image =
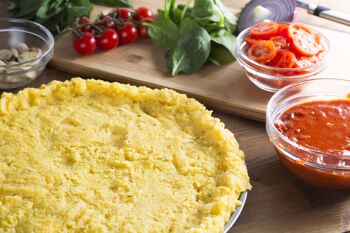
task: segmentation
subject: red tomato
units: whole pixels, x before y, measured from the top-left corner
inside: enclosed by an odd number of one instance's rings
[[[246,43],[250,46],[251,46],[256,42],[258,41],[250,36],[252,35],[247,35],[245,38]]]
[[[152,22],[152,20],[150,19],[145,19],[141,20],[141,23],[138,28],[138,36],[143,39],[147,39],[151,37],[149,35],[148,32],[148,27],[143,25],[144,22]]]
[[[130,43],[134,42],[137,38],[137,29],[134,24],[130,22],[126,22],[121,29],[118,29],[117,31],[119,38],[120,42],[123,43]]]
[[[116,26],[115,22],[114,22],[112,17],[108,15],[104,16],[99,20],[105,21],[103,22],[98,23],[98,26],[108,28],[115,28],[115,24]]]
[[[126,8],[119,8],[118,10],[118,14],[119,18],[126,20],[127,20],[131,19],[133,14],[132,13],[132,9]]]
[[[248,57],[257,62],[264,63],[266,63],[274,59],[277,53],[277,49],[274,43],[275,42],[269,41],[271,40],[263,41],[265,40],[261,40],[256,42],[248,49],[247,53]]]
[[[152,11],[149,8],[145,7],[140,7],[136,9],[136,14],[134,18],[135,20],[139,20],[147,18],[149,19],[153,19],[154,16]]]
[[[88,32],[84,34],[82,38],[74,38],[73,41],[73,46],[74,48],[79,54],[84,55],[90,54],[94,52],[96,48],[96,40],[93,34],[89,32]]]
[[[292,68],[296,62],[296,57],[293,53],[289,51],[284,49],[279,49],[276,56],[269,64],[268,62],[268,65],[281,68]]]
[[[275,46],[279,49],[285,49],[289,47],[289,43],[286,37],[280,36],[274,36],[269,39],[272,40],[275,44]]]
[[[268,39],[273,36],[277,34],[279,27],[279,25],[275,22],[262,22],[254,25],[250,30],[250,34],[253,38],[258,39]]]
[[[92,30],[91,26],[89,25],[85,25],[83,24],[87,24],[91,22],[92,21],[88,18],[84,16],[79,20],[79,29],[81,33],[91,32]]]
[[[104,33],[96,38],[96,43],[98,48],[100,48],[104,50],[108,50],[117,47],[119,43],[119,40],[117,32],[113,29],[110,28],[106,29]]]
[[[287,24],[280,23],[279,25],[279,29],[278,30],[277,35],[282,36],[286,38],[288,38],[288,29],[289,25]]]
[[[317,54],[320,50],[320,43],[318,42],[314,32],[302,25],[294,23],[290,23],[288,30],[288,34],[292,41],[293,45],[298,52],[303,55],[310,56]]]

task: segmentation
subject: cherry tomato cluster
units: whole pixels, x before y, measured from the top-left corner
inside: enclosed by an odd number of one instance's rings
[[[139,38],[145,39],[149,38],[147,27],[142,24],[145,22],[151,22],[154,16],[152,11],[146,7],[140,7],[135,10],[128,8],[119,8],[115,11],[106,15],[101,15],[94,21],[92,21],[86,17],[79,18],[73,27],[73,47],[80,55],[85,55],[93,53],[97,47],[103,50],[109,50],[119,46],[119,44],[127,44],[135,42]]]
[[[272,22],[262,22],[256,24],[251,28],[249,34],[244,38],[249,47],[247,51],[247,56],[251,59],[259,63],[274,67],[285,68],[309,68],[323,59],[323,56],[327,48],[320,34],[303,25],[292,23],[289,24]],[[289,73],[289,75],[293,75],[296,73]]]

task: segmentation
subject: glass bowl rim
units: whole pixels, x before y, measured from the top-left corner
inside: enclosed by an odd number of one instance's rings
[[[49,48],[38,57],[22,63],[6,65],[0,65],[0,68],[5,67],[20,67],[24,65],[35,61],[39,61],[45,57],[53,51],[54,45],[54,40],[53,36],[49,30],[40,24],[30,20],[13,18],[0,18],[0,24],[1,22],[14,23],[20,23],[24,24],[25,23],[30,24],[36,27],[47,35],[48,39],[45,39],[40,36],[36,33],[33,33],[27,30],[17,30],[21,33],[30,33],[41,38],[41,39],[47,43],[48,47]],[[2,28],[4,29],[0,29],[0,33],[6,32],[10,31],[9,28]],[[15,73],[17,72],[12,72]],[[13,73],[8,73],[11,74]]]
[[[327,81],[346,82],[350,84],[350,80],[343,78],[316,78],[316,79],[300,81],[286,86],[277,91],[271,98],[268,103],[266,113],[266,130],[269,137],[273,144],[277,146],[274,141],[271,140],[272,136],[271,137],[272,132],[278,136],[276,137],[282,139],[286,144],[291,146],[309,154],[312,154],[318,156],[325,156],[336,157],[340,159],[348,158],[349,159],[350,157],[345,155],[337,155],[329,153],[326,153],[311,149],[305,147],[291,140],[287,137],[282,134],[275,126],[273,121],[272,116],[274,112],[272,107],[276,101],[276,99],[280,97],[282,93],[289,89],[311,83],[323,81]],[[289,155],[285,155],[294,160],[296,158],[303,161],[308,165],[320,169],[327,170],[350,171],[350,167],[345,167],[333,166],[318,164],[312,162],[294,155],[292,157]],[[285,110],[295,105],[290,105],[292,106],[288,106],[283,110]],[[322,97],[321,92],[318,96]]]

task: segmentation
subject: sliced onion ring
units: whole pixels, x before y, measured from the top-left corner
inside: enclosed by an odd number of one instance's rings
[[[270,11],[270,14],[263,20],[270,20],[278,22],[290,22],[293,20],[297,3],[296,5],[296,0],[253,0],[246,4],[240,13],[238,21],[237,32],[239,33],[245,29],[261,21],[261,19],[257,19],[254,13],[254,9],[259,6],[263,7]]]

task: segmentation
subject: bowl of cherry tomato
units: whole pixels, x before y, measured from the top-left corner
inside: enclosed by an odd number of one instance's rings
[[[285,22],[279,23],[270,21],[268,22],[260,22],[246,29],[239,34],[236,41],[236,57],[238,62],[243,68],[247,76],[257,87],[270,92],[275,92],[284,87],[292,83],[311,79],[326,68],[328,53],[330,49],[330,44],[327,38],[320,32],[310,27],[303,24],[293,22],[289,23]]]

